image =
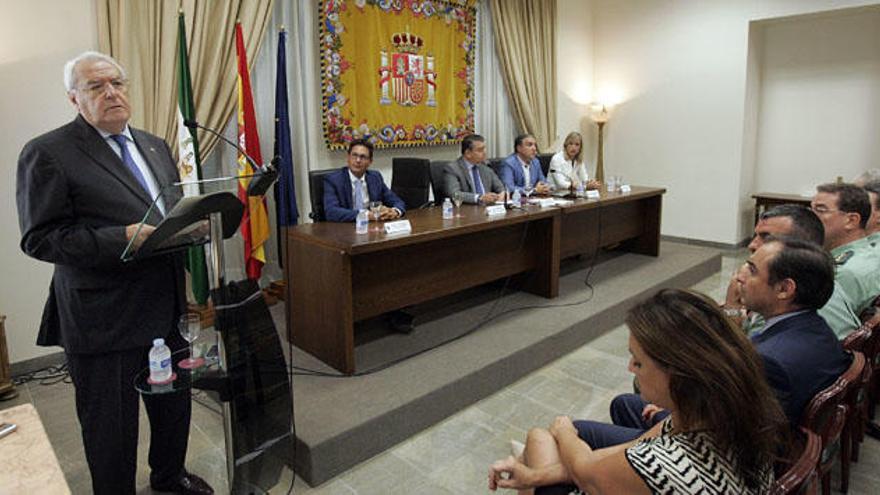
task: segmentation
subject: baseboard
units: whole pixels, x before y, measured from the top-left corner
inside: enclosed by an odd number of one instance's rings
[[[661,235],[661,240],[664,241],[675,242],[705,247],[720,249],[736,249],[744,247],[748,245],[751,239],[752,238],[746,238],[734,244],[711,241],[681,237],[664,235]]]
[[[35,372],[51,366],[58,366],[64,363],[66,359],[63,351],[55,352],[54,353],[33,358],[15,362],[10,364],[10,372],[13,377]]]

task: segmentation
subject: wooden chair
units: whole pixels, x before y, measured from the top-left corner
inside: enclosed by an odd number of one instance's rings
[[[784,465],[785,470],[778,470],[776,478],[770,490],[770,495],[779,495],[802,494],[815,495],[818,491],[819,482],[817,468],[822,450],[822,442],[820,436],[805,428],[800,428],[803,436],[803,447],[797,456],[792,458],[792,462]]]
[[[847,492],[849,477],[849,464],[851,449],[851,444],[840,438],[846,425],[848,409],[845,402],[851,390],[859,381],[865,366],[865,358],[863,354],[856,351],[853,355],[852,365],[835,382],[815,395],[806,408],[800,425],[818,434],[822,440],[822,451],[818,464],[818,471],[822,486],[823,495],[830,495],[831,470],[833,465],[835,449],[840,448],[842,480],[841,490]]]

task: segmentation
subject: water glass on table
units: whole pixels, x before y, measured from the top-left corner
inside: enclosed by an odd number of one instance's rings
[[[189,357],[180,361],[178,364],[179,367],[185,369],[193,369],[203,366],[205,361],[202,357],[194,357],[193,348],[193,342],[198,338],[201,328],[201,321],[199,313],[184,313],[180,318],[178,324],[178,329],[183,339],[187,341],[189,346]]]
[[[463,202],[463,193],[460,191],[454,191],[452,199],[455,206],[456,212],[455,217],[461,217],[460,209]]]
[[[369,208],[372,215],[374,219],[378,221],[380,214],[382,206],[382,201],[371,201],[369,204]],[[370,230],[382,230],[382,227],[377,225],[377,226]]]

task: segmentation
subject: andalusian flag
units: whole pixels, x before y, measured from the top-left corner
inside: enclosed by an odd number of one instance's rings
[[[178,88],[178,141],[179,161],[178,166],[181,182],[198,181],[201,177],[201,169],[198,142],[195,132],[184,125],[184,120],[195,120],[195,110],[194,105],[186,44],[184,13],[179,13],[178,60],[178,71],[179,75]],[[208,287],[204,248],[199,246],[189,248],[187,255],[186,266],[191,276],[191,284],[195,300],[199,304],[203,305],[207,302],[208,294]],[[201,193],[200,187],[197,183],[183,186],[183,192],[185,196],[195,196]]]
[[[248,278],[259,279],[262,267],[265,263],[264,243],[269,239],[269,221],[264,197],[248,197],[247,190],[250,179],[239,179],[238,197],[246,205],[240,228],[244,241],[245,264]],[[259,139],[256,123],[246,55],[240,23],[235,24],[236,49],[238,58],[238,137],[240,147],[258,164],[262,163]],[[240,153],[238,157],[238,174],[242,176],[256,173],[248,163],[244,155]]]

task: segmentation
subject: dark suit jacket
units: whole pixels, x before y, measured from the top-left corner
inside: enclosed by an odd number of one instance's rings
[[[845,353],[837,338],[824,319],[813,310],[783,320],[751,338],[756,348],[763,358],[767,380],[774,390],[787,416],[793,425],[798,425],[804,409],[815,394],[828,386],[847,370],[851,362],[851,357]]]
[[[332,222],[350,222],[356,219],[358,211],[353,208],[352,201],[352,189],[348,167],[343,167],[338,171],[328,175],[324,178],[324,195],[323,199],[326,219]],[[403,215],[405,212],[405,203],[392,191],[385,185],[381,172],[366,170],[367,192],[371,201],[381,201],[386,207],[397,208]]]
[[[509,191],[517,189],[522,190],[525,186],[525,179],[523,167],[515,152],[502,161],[499,170],[499,177]],[[539,161],[537,158],[533,158],[529,166],[530,172],[531,185],[533,186],[540,182],[547,182]]]
[[[41,345],[62,345],[68,353],[97,353],[149,346],[153,338],[166,336],[175,329],[176,321],[185,304],[182,255],[166,255],[136,262],[122,263],[120,256],[127,244],[124,226],[142,221],[152,200],[106,141],[79,115],[74,121],[28,142],[19,156],[16,195],[21,233],[21,248],[27,254],[55,266],[37,343]],[[178,179],[177,169],[165,142],[160,138],[132,128],[131,133],[138,148],[161,188]],[[166,212],[180,199],[178,193],[165,197]],[[147,221],[156,226],[161,220],[160,213],[154,212]]]
[[[455,161],[447,163],[443,171],[443,177],[446,195],[451,198],[457,190],[464,192],[463,202],[470,203],[475,204],[479,202],[479,196],[476,194],[472,176],[468,172],[467,165],[462,156]],[[504,191],[504,185],[492,169],[483,164],[476,164],[485,192],[489,192],[500,193]]]

